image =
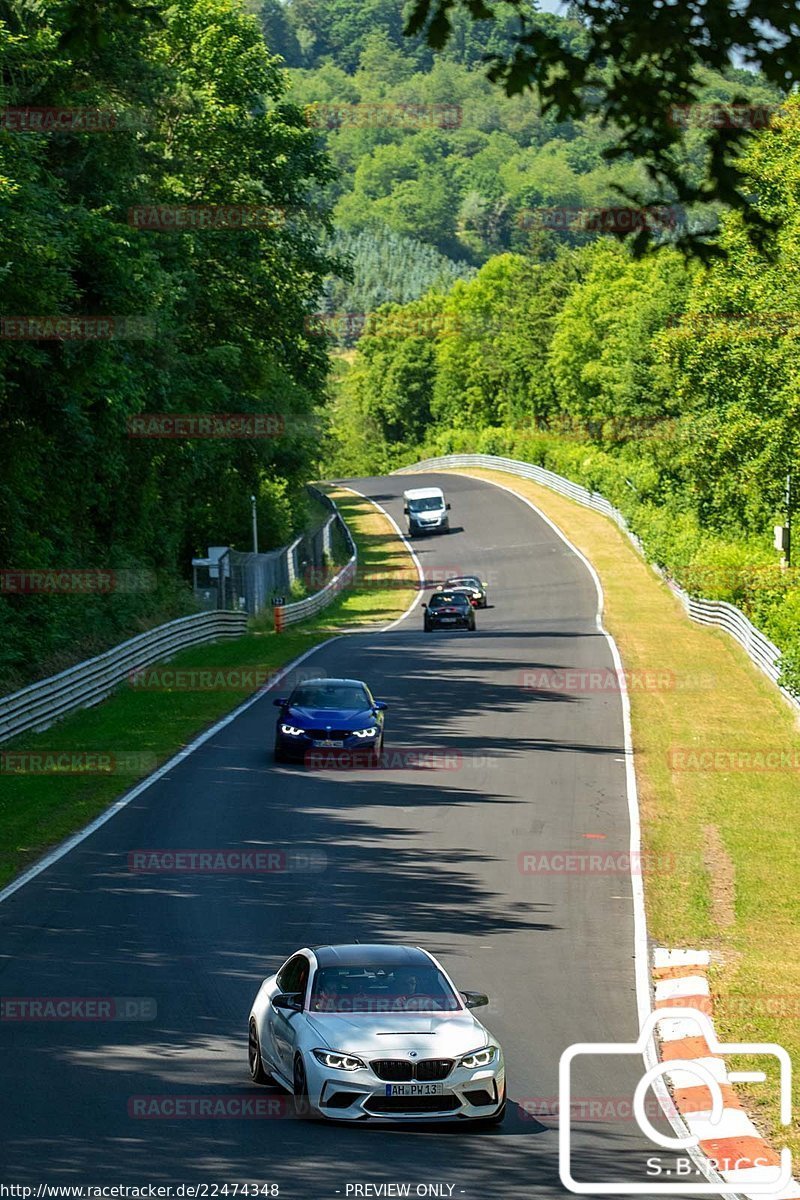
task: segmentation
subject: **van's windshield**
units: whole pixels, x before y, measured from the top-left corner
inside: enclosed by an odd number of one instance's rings
[[[408,506],[409,511],[414,513],[440,510],[443,506],[443,501],[441,497],[429,497],[420,499],[409,499]]]

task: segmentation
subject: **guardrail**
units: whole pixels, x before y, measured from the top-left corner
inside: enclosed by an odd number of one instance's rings
[[[0,699],[0,744],[21,733],[43,731],[63,717],[80,709],[90,707],[106,698],[135,671],[166,659],[182,649],[224,638],[242,636],[247,630],[247,613],[239,611],[213,610],[177,619],[134,637],[103,653]],[[303,600],[275,609],[275,631],[320,612],[356,574],[357,550],[351,534],[336,505],[324,492],[310,488],[332,513],[321,532],[328,538],[334,521],[339,524],[351,554],[349,561],[324,588]]]
[[[94,705],[107,697],[134,671],[160,661],[183,649],[223,638],[240,636],[246,632],[247,615],[239,612],[212,611],[183,617],[136,636],[103,653],[0,699],[0,744],[23,732],[45,730],[56,721],[74,711]]]
[[[325,493],[309,484],[308,489],[331,510],[332,516],[326,526],[338,521],[351,555],[347,563],[321,590],[310,596],[296,602],[279,606],[274,609],[275,630],[279,632],[285,627],[315,615],[331,603],[342,590],[356,576],[358,556],[357,548],[349,529],[333,500]]]
[[[463,454],[431,458],[397,470],[394,474],[414,473],[437,468],[479,467],[502,471],[534,481],[608,517],[618,525],[642,556],[646,557],[642,541],[630,529],[624,516],[604,497],[544,468],[505,457],[480,454]],[[691,596],[656,565],[652,564],[657,573],[664,579],[681,602],[689,617],[699,623],[722,628],[742,646],[752,661],[779,689],[784,698],[796,709],[800,709],[800,700],[779,684],[781,652],[737,607],[726,602],[708,600]]]

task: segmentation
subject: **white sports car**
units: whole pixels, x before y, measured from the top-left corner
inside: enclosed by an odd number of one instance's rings
[[[491,1125],[503,1119],[506,1101],[504,1060],[500,1045],[469,1010],[489,1003],[482,993],[459,992],[434,957],[419,947],[353,944],[300,950],[262,984],[252,1007],[249,1020],[249,1067],[254,1083],[276,1082],[293,1095],[296,1114],[351,1120],[469,1120]]]

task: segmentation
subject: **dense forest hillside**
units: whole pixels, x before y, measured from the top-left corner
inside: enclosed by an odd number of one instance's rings
[[[638,261],[624,244],[600,235],[584,247],[563,247],[547,261],[512,252],[490,258],[473,280],[457,282],[448,294],[431,293],[404,307],[387,306],[375,317],[332,404],[330,460],[341,473],[384,470],[427,454],[467,451],[508,454],[543,464],[605,494],[626,513],[652,556],[697,594],[732,601],[745,609],[785,651],[786,681],[800,693],[800,570],[782,570],[773,543],[773,524],[785,523],[787,475],[800,479],[800,288],[796,267],[800,245],[800,210],[794,182],[800,168],[800,101],[791,98],[769,128],[755,135],[744,164],[761,212],[777,222],[778,231],[761,254],[747,240],[739,214],[724,216],[718,241],[724,256],[705,267],[666,247]]]
[[[316,305],[332,262],[321,246],[327,222],[308,202],[331,178],[315,132],[285,98],[285,79],[263,40],[257,19],[224,0],[184,0],[145,7],[56,0],[46,6],[4,5],[0,154],[0,263],[4,320],[0,349],[0,560],[8,583],[0,597],[0,677],[6,686],[187,609],[185,585],[191,557],[210,543],[250,545],[250,493],[258,494],[262,545],[286,542],[297,525],[317,443],[313,420],[322,398],[327,365],[323,343],[308,336],[306,316]],[[130,420],[143,414],[259,413],[272,417],[267,437],[132,437]],[[14,571],[43,570],[141,570],[147,587],[85,594],[14,594]],[[57,317],[69,317],[69,336],[52,332]]]
[[[421,40],[402,36],[403,4],[390,0],[354,5],[348,0],[267,0],[257,8],[268,45],[286,58],[292,99],[304,107],[321,136],[335,173],[323,191],[341,233],[358,237],[358,283],[352,292],[342,280],[327,292],[343,311],[361,311],[373,296],[401,302],[422,295],[427,272],[421,242],[457,263],[456,274],[509,250],[539,261],[553,257],[563,245],[585,245],[598,237],[583,214],[625,204],[624,194],[637,192],[654,200],[657,191],[641,165],[628,157],[610,164],[603,156],[616,134],[597,117],[559,122],[543,113],[532,91],[509,98],[486,78],[485,56],[507,51],[517,21],[510,6],[499,4],[497,20],[472,21],[460,10],[454,14],[455,31],[445,50],[435,56]],[[746,71],[732,71],[724,78],[706,71],[701,87],[702,105],[723,104],[744,89],[756,105],[775,102],[776,92]],[[407,240],[404,250],[416,287],[387,295],[395,284],[383,272],[387,230]],[[686,177],[697,183],[703,176],[707,131],[699,120],[688,132],[680,155]],[[581,52],[586,32],[576,19],[539,12],[533,19],[575,53]],[[666,215],[663,237],[668,240],[677,227],[714,228],[718,217],[713,207],[685,212],[677,207]]]

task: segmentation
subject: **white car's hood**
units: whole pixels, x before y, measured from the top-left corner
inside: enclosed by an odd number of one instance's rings
[[[319,1036],[321,1046],[363,1056],[403,1057],[414,1053],[417,1058],[434,1058],[453,1057],[487,1045],[489,1038],[487,1030],[470,1012],[442,1013],[410,1013],[377,1014],[308,1014],[309,1027]]]

